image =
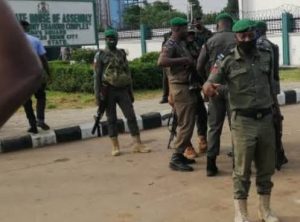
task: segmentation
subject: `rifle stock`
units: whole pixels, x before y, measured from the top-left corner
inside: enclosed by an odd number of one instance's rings
[[[176,135],[177,122],[177,118],[175,110],[173,108],[171,116],[169,117],[168,124],[170,135],[168,143],[167,149],[170,149],[171,147],[170,145]],[[170,128],[170,122],[172,118],[172,123]]]

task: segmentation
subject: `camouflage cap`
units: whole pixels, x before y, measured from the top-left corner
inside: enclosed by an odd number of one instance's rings
[[[189,23],[188,22],[186,19],[179,17],[174,17],[174,18],[170,20],[170,25],[173,26],[185,26]]]
[[[104,36],[107,37],[118,37],[118,34],[116,30],[112,29],[108,29],[104,32]]]
[[[256,28],[256,24],[253,20],[247,19],[243,19],[238,21],[234,24],[234,25],[232,29],[232,31],[236,33],[240,33],[245,32],[252,31]]]
[[[267,26],[266,22],[262,21],[257,21],[256,24],[256,28],[261,29],[267,30]]]
[[[231,15],[227,13],[221,13],[217,15],[216,19],[216,23],[220,21],[221,20],[230,20],[233,24],[233,19]]]

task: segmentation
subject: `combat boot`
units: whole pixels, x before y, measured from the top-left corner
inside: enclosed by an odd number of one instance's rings
[[[178,153],[174,153],[171,158],[171,160],[169,164],[169,166],[172,170],[179,171],[187,172],[189,171],[193,171],[193,168],[190,166],[186,164],[188,164],[187,159],[182,155],[184,154]]]
[[[235,217],[234,222],[250,222],[250,220],[248,218],[247,204],[247,200],[245,199],[236,199],[235,201],[234,199],[235,213]]]
[[[204,153],[206,153],[207,149],[207,141],[205,136],[200,135],[198,138],[198,144],[199,154]]]
[[[112,145],[113,143],[112,150],[112,156],[119,156],[121,154],[120,151],[119,142],[117,137],[111,137]]]
[[[279,220],[272,212],[270,208],[270,195],[259,195],[259,212],[258,210],[259,219],[264,222],[279,222]]]
[[[142,144],[141,140],[140,135],[135,136],[131,137],[133,138],[133,144],[134,142],[133,148],[133,152],[136,153],[147,153],[151,152],[151,149],[147,148],[144,144]]]
[[[216,165],[216,157],[207,157],[207,175],[208,177],[212,177],[218,174],[218,169]]]

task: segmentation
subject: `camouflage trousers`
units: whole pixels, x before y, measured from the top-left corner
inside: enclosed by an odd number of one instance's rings
[[[271,178],[274,173],[275,167],[275,135],[274,126],[272,120],[272,115],[270,114],[261,119],[255,119],[237,115],[234,111],[232,114],[231,121],[232,138],[234,146],[234,160],[235,166],[233,174],[234,194],[234,199],[247,199],[250,187],[251,166],[253,161],[255,163],[256,173],[256,181],[257,193],[263,195],[270,195],[273,185]]]

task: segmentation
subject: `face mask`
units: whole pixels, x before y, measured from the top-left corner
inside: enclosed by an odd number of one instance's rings
[[[245,42],[240,42],[239,41],[238,46],[243,52],[247,53],[252,52],[250,51],[256,48],[256,39],[253,40]]]
[[[112,49],[116,48],[117,42],[117,40],[107,40],[106,42],[106,46],[111,49]]]

